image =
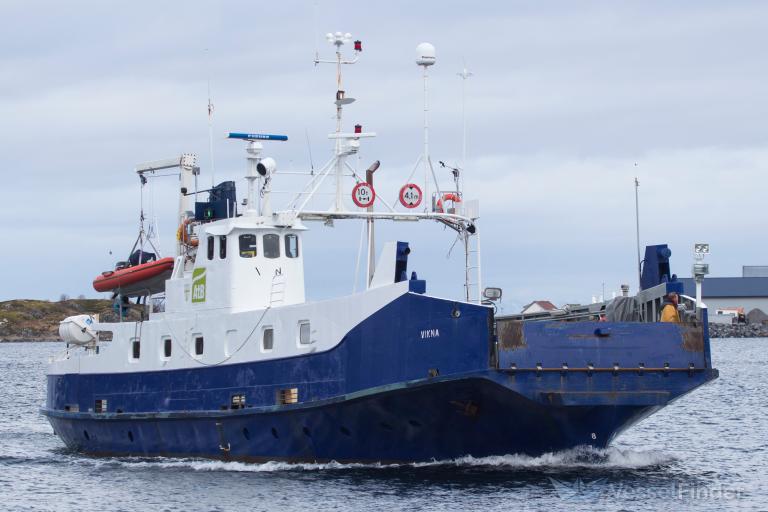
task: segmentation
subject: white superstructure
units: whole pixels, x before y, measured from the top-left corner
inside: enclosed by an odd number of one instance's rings
[[[116,295],[118,322],[92,322],[79,338],[91,338],[84,351],[69,351],[52,361],[49,373],[117,373],[187,368],[283,358],[328,350],[338,345],[347,333],[366,318],[409,291],[409,283],[395,276],[397,244],[386,243],[377,263],[374,259],[373,221],[377,219],[398,220],[435,220],[455,230],[470,252],[469,240],[476,235],[477,202],[462,202],[460,189],[449,193],[452,208],[446,206],[435,179],[436,198],[423,198],[424,207],[418,210],[404,201],[399,209],[378,196],[376,209],[372,203],[353,211],[344,207],[345,179],[366,184],[346,159],[359,151],[361,140],[375,135],[356,126],[354,132],[343,131],[342,108],[354,101],[341,89],[341,65],[356,63],[362,45],[355,41],[355,58],[347,61],[342,56],[341,47],[352,39],[350,35],[338,33],[327,36],[336,49],[336,60],[315,62],[332,62],[337,66],[336,129],[329,136],[334,146],[333,158],[316,172],[284,210],[272,210],[272,181],[279,176],[275,160],[262,156],[265,141],[286,141],[286,136],[230,132],[229,138],[245,141],[247,194],[240,215],[233,200],[225,202],[224,213],[200,215],[197,195],[208,191],[197,191],[198,161],[192,154],[138,165],[136,170],[145,184],[145,174],[177,167],[180,175],[177,248],[172,274],[165,283],[164,308],[155,308],[145,300],[131,303]],[[305,221],[331,221],[354,218],[365,220],[369,227],[368,246],[370,271],[365,291],[345,297],[313,303],[306,302],[302,235],[306,230]],[[310,202],[328,176],[335,179],[335,196],[328,210],[311,210]],[[426,67],[434,63],[434,47],[420,45],[419,52],[432,61],[419,64]],[[74,332],[84,319],[68,319],[65,330]],[[127,321],[126,313],[141,311],[141,321]],[[422,156],[432,172],[425,179],[435,178],[427,152]],[[100,343],[94,333],[101,339],[112,337],[110,343]]]

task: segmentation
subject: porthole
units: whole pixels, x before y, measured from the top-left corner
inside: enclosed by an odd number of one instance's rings
[[[271,430],[271,432],[274,438],[279,438],[278,432],[277,432],[276,428],[272,427]]]
[[[304,426],[302,430],[303,430],[303,432],[307,437],[311,437],[311,433],[308,427]]]
[[[83,434],[85,439],[88,440],[90,439],[90,437],[86,429],[85,431],[84,429]]]
[[[247,440],[250,440],[250,434],[248,429],[244,427],[242,430],[243,437]]]
[[[128,433],[128,437],[130,441],[130,442],[134,442],[134,437],[132,431],[129,430]]]

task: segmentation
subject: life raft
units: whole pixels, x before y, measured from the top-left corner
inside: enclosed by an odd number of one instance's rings
[[[171,276],[174,265],[174,258],[168,257],[161,259],[117,270],[104,272],[93,280],[93,288],[99,292],[107,292],[112,291],[117,292],[124,296],[137,296],[162,292],[165,288],[165,281]]]

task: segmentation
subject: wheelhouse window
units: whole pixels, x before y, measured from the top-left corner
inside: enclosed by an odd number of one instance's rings
[[[170,358],[172,353],[172,342],[171,338],[164,338],[163,341],[163,353],[165,358]]]
[[[209,260],[213,260],[214,256],[214,237],[212,236],[208,236],[207,239],[207,259]]]
[[[288,258],[297,258],[299,254],[298,236],[294,234],[285,235],[285,253]]]
[[[220,259],[224,259],[226,258],[227,246],[227,237],[225,236],[219,236],[219,255]]]
[[[310,336],[310,321],[303,321],[299,323],[299,344],[306,345],[311,343]]]
[[[275,234],[265,234],[263,237],[263,241],[264,257],[274,259],[279,258],[280,254],[280,239],[279,235]]]
[[[243,234],[239,236],[239,252],[241,257],[246,258],[252,258],[257,256],[257,236],[254,234]]]
[[[271,327],[266,327],[263,332],[262,349],[265,351],[269,351],[273,349],[274,345],[274,329]]]
[[[204,350],[204,339],[202,336],[198,336],[196,337],[195,338],[195,355],[202,355]]]

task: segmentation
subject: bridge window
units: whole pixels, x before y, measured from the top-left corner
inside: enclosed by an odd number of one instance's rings
[[[279,235],[275,234],[267,234],[263,236],[263,242],[264,256],[267,258],[279,258],[280,254],[280,239]]]
[[[226,257],[227,243],[227,237],[225,236],[220,236],[219,239],[219,255],[220,259],[225,259]]]
[[[251,258],[256,257],[257,253],[257,238],[255,234],[243,234],[239,236],[239,248],[240,256],[246,258]]]
[[[264,329],[263,334],[262,349],[265,351],[272,351],[274,344],[274,330],[271,326]]]
[[[208,236],[207,239],[207,258],[208,260],[212,260],[214,256],[214,237],[212,236]]]
[[[294,234],[289,234],[285,236],[285,253],[288,258],[294,258],[298,257],[299,253],[298,240],[298,236]]]

